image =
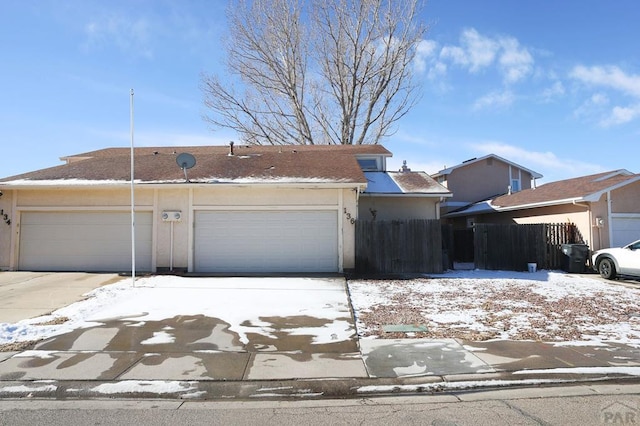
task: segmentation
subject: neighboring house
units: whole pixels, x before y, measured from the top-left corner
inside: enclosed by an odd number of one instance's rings
[[[548,183],[538,187],[496,197],[490,200],[478,203],[443,216],[454,223],[454,227],[459,229],[477,223],[515,223],[520,224],[543,223],[574,223],[589,246],[593,250],[607,247],[624,245],[640,238],[640,175],[624,170],[617,170],[608,172]]]
[[[360,196],[358,207],[360,219],[373,220],[436,219],[440,219],[440,204],[452,196],[451,192],[438,183],[427,174],[423,172],[412,172],[406,165],[406,160],[401,170],[397,172],[385,171],[375,171],[368,168],[363,169],[367,182],[367,188]]]
[[[431,217],[440,198],[451,194],[422,174],[409,172],[397,180],[394,173],[386,174],[386,160],[392,154],[381,145],[326,146],[226,146],[135,148],[135,247],[136,269],[140,271],[186,270],[200,273],[339,272],[355,267],[355,225],[361,203],[370,203],[363,209],[377,208],[379,218]],[[0,226],[0,269],[16,270],[89,271],[126,271],[131,269],[131,215],[130,148],[109,148],[61,158],[66,164],[11,177],[0,179],[0,207],[8,218]],[[400,184],[391,192],[366,192],[371,174]],[[180,153],[191,153],[196,161],[191,169],[182,168],[176,161]],[[384,203],[385,198],[393,198],[397,203]],[[434,202],[430,207],[423,202],[428,199]],[[430,191],[437,193],[432,198],[426,194]]]
[[[441,215],[443,216],[448,213],[481,201],[489,199],[501,194],[517,192],[535,187],[535,180],[542,178],[542,175],[498,156],[494,154],[490,154],[483,157],[470,159],[458,165],[441,170],[430,176],[453,193],[453,196],[441,204]]]

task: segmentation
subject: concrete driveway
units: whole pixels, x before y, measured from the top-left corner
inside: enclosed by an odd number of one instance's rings
[[[113,281],[124,281],[104,289],[108,302],[62,333],[36,343],[31,349],[0,353],[0,397],[44,397],[67,398],[114,396],[132,397],[227,398],[241,397],[278,398],[288,395],[306,398],[325,395],[362,395],[367,392],[386,392],[401,383],[422,389],[430,383],[440,390],[447,384],[508,380],[516,384],[523,380],[565,380],[572,367],[587,368],[587,372],[573,375],[574,379],[594,378],[599,380],[624,369],[640,368],[640,349],[619,345],[615,347],[573,348],[538,342],[469,342],[456,339],[365,339],[358,341],[344,278],[311,279],[303,284],[286,278],[242,280],[240,289],[235,279],[192,279],[166,276],[150,277],[152,285],[130,288],[120,276],[95,274],[0,273],[0,296],[2,321],[12,318],[23,319],[49,313],[81,299],[86,292]],[[12,332],[19,324],[5,324]],[[94,297],[81,305],[93,303]],[[244,310],[235,308],[245,303]]]
[[[83,295],[98,287],[124,279],[119,275],[110,273],[102,274],[92,273],[12,272],[2,271],[0,275],[0,323],[14,323],[21,320],[33,318],[45,315],[70,304],[83,299]]]
[[[109,289],[108,303],[99,307],[70,330],[37,343],[32,350],[12,354],[0,364],[0,380],[146,380],[158,378],[173,380],[261,380],[279,378],[366,377],[367,373],[360,356],[355,325],[348,300],[345,277],[317,278],[223,278],[156,276],[139,279],[132,290],[122,277],[86,274],[28,275],[16,274],[13,283],[2,286],[8,291],[22,294],[22,309],[13,308],[11,319],[22,319],[49,312],[81,299],[84,292],[117,279],[124,282],[121,289]],[[40,309],[31,309],[32,294],[39,302]],[[53,297],[62,286],[67,298]],[[2,318],[10,319],[8,311]]]

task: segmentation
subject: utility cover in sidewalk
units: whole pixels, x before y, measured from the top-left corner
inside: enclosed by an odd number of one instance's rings
[[[396,325],[383,325],[382,327],[384,332],[388,333],[395,332],[426,332],[428,331],[427,327],[423,325],[405,324],[398,324]]]

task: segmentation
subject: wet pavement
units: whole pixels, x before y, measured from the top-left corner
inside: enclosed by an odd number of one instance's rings
[[[247,331],[244,340],[223,320],[202,315],[183,315],[157,321],[143,321],[137,318],[107,319],[92,327],[80,329],[39,342],[30,350],[0,353],[0,398],[29,396],[59,398],[113,396],[141,396],[213,399],[232,398],[327,397],[361,395],[364,389],[379,389],[384,393],[402,392],[403,386],[414,385],[419,390],[431,389],[436,391],[456,383],[464,383],[470,388],[492,385],[545,383],[611,379],[628,380],[640,377],[640,348],[617,344],[598,346],[566,346],[527,341],[466,341],[458,339],[358,339],[353,318],[339,317],[353,333],[346,339],[319,343],[314,340],[315,330],[326,326],[328,320],[304,315],[285,317],[260,317],[260,322],[270,324],[270,334]],[[341,279],[344,301],[349,306],[345,282]],[[255,324],[245,323],[248,330]]]

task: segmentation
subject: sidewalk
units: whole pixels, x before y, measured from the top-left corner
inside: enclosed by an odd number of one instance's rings
[[[325,327],[328,320],[302,316],[275,319],[264,317],[274,337],[247,331],[248,342],[242,343],[224,321],[202,315],[181,315],[170,318],[143,322],[136,317],[104,319],[97,324],[39,342],[32,350],[0,353],[0,398],[44,397],[65,398],[135,397],[201,399],[257,398],[264,399],[349,397],[422,392],[427,393],[463,391],[511,386],[536,386],[607,380],[636,383],[640,377],[640,348],[616,344],[601,346],[566,346],[530,341],[489,341],[475,342],[456,339],[359,339],[354,335],[346,340],[314,342],[304,327]],[[349,330],[355,330],[352,317],[345,323]],[[313,288],[303,293],[313,300]]]
[[[286,352],[220,352],[204,351],[143,353],[132,351],[107,351],[90,349],[108,333],[92,333],[93,337],[86,336],[82,344],[66,350],[54,349],[51,344],[43,343],[33,351],[0,353],[0,398],[45,397],[62,398],[131,397],[201,399],[259,399],[349,397],[393,394],[450,392],[500,388],[508,386],[536,386],[608,380],[627,383],[637,383],[640,372],[640,349],[622,347],[555,347],[545,343],[500,341],[467,343],[454,340],[422,340],[360,341],[362,352],[333,354]]]

